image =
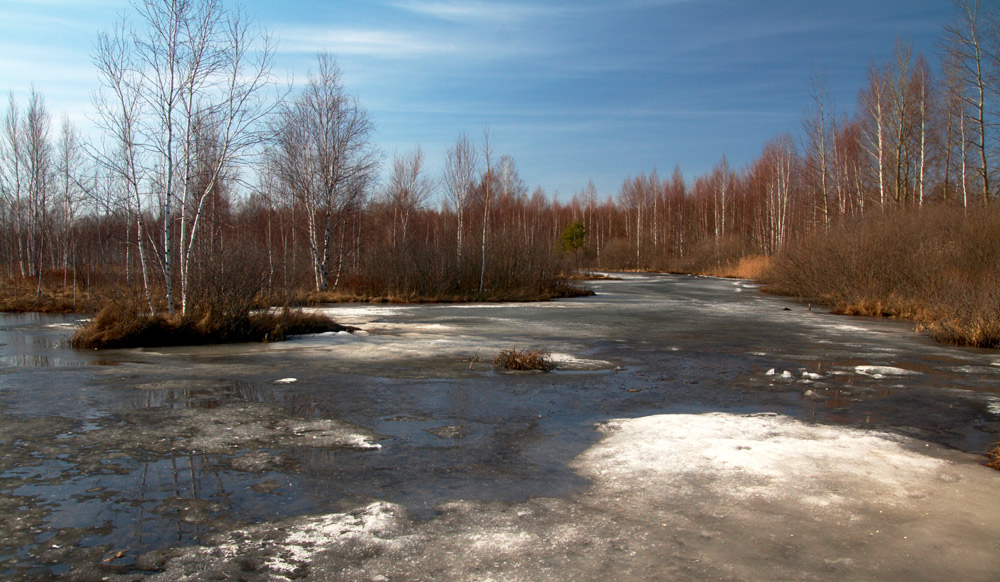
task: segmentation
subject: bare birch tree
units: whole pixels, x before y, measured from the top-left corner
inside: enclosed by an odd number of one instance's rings
[[[458,137],[454,146],[448,149],[446,153],[444,176],[445,194],[449,202],[454,206],[457,221],[456,240],[456,253],[458,269],[461,269],[463,249],[464,224],[465,214],[470,202],[475,183],[478,161],[478,155],[477,150],[463,131]]]
[[[347,94],[342,82],[340,70],[331,54],[321,54],[317,57],[318,71],[310,75],[304,88],[291,102],[282,108],[276,129],[277,143],[271,158],[281,186],[305,207],[309,249],[312,261],[316,291],[327,291],[335,229],[343,228],[348,214],[362,203],[378,165],[376,152],[370,140],[373,128],[366,111],[355,98]]]
[[[882,72],[872,63],[869,69],[869,88],[861,97],[863,111],[865,115],[864,132],[864,147],[874,161],[873,168],[878,186],[879,206],[884,209],[886,205],[885,170],[885,144],[886,110],[885,82]]]
[[[984,36],[987,29],[987,4],[976,0],[961,0],[957,5],[957,15],[955,21],[946,26],[946,49],[949,55],[948,61],[956,66],[957,76],[966,89],[960,93],[963,103],[962,110],[969,112],[964,116],[966,133],[972,133],[971,143],[979,157],[978,171],[981,189],[981,198],[984,204],[989,202],[991,178],[989,167],[987,118],[989,114],[988,93],[989,74],[988,67],[990,56],[987,51],[987,40]]]
[[[386,201],[393,210],[393,246],[401,246],[406,244],[407,230],[410,219],[415,212],[422,208],[433,190],[433,183],[422,173],[423,161],[423,151],[418,145],[414,150],[406,154],[397,154],[394,158],[393,169],[386,192]],[[398,231],[400,236],[398,242],[396,236]]]
[[[113,30],[101,34],[96,59],[104,91],[99,111],[110,140],[117,142],[116,154],[128,158],[119,164],[130,182],[137,212],[141,215],[145,197],[154,199],[162,221],[163,238],[158,248],[169,314],[175,310],[174,282],[179,282],[181,310],[187,312],[191,252],[195,244],[204,200],[210,195],[223,171],[259,143],[258,125],[276,103],[265,92],[272,85],[270,71],[274,50],[266,33],[259,31],[239,9],[226,9],[219,0],[137,0],[131,5],[139,24],[123,19]],[[193,188],[195,142],[207,123],[220,144],[214,167],[198,189]],[[180,233],[174,234],[174,219],[179,219]],[[179,281],[175,281],[175,268],[179,264]]]
[[[828,183],[829,175],[829,143],[828,135],[831,116],[829,112],[828,93],[825,77],[820,75],[815,75],[811,83],[811,94],[814,109],[806,117],[804,122],[808,143],[807,151],[809,155],[811,179],[817,195],[816,208],[820,215],[820,221],[827,231],[831,225],[831,197]]]
[[[487,252],[487,242],[489,231],[489,226],[490,208],[492,196],[493,167],[492,166],[493,154],[490,131],[488,125],[483,132],[483,154],[485,165],[483,172],[482,181],[484,185],[483,224],[481,246],[481,263],[479,287],[479,294],[482,295],[485,288],[485,279]]]

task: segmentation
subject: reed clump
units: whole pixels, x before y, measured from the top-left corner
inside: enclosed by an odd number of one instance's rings
[[[505,370],[516,371],[538,371],[547,372],[555,368],[549,353],[543,350],[520,350],[515,347],[514,348],[501,350],[494,361],[495,367]]]

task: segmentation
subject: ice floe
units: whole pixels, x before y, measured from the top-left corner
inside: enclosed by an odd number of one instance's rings
[[[920,375],[920,372],[889,366],[867,365],[859,365],[854,368],[855,372],[861,375],[868,376],[877,379],[882,379],[891,376],[897,376]]]

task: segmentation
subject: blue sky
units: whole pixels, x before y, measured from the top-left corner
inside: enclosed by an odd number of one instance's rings
[[[785,131],[800,135],[802,113],[810,105],[809,80],[818,72],[825,74],[834,106],[841,112],[852,112],[870,62],[890,59],[898,37],[935,62],[936,44],[953,9],[949,0],[628,0],[601,2],[589,0],[499,1],[475,0],[270,1],[249,0],[243,4],[278,39],[277,72],[281,79],[304,80],[319,50],[336,55],[349,92],[356,94],[368,109],[377,129],[375,140],[390,164],[392,155],[422,145],[432,173],[440,172],[445,152],[462,130],[478,141],[488,124],[496,153],[511,155],[530,190],[538,186],[566,201],[592,178],[602,195],[615,194],[625,177],[655,168],[667,176],[678,163],[688,180],[710,169],[724,154],[735,167],[751,162],[769,138]],[[32,84],[43,93],[50,111],[56,119],[66,114],[86,131],[97,79],[90,59],[98,30],[109,27],[128,6],[125,0],[0,0],[0,90],[13,90],[23,101]]]

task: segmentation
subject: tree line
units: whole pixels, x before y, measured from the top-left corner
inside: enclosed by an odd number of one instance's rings
[[[0,132],[0,275],[38,295],[59,285],[64,293],[130,296],[150,312],[187,313],[211,306],[218,296],[242,292],[274,302],[347,296],[415,299],[528,298],[559,295],[567,290],[561,275],[572,268],[696,271],[730,265],[749,255],[773,255],[793,242],[856,219],[893,209],[945,204],[966,209],[991,203],[997,196],[996,169],[1000,152],[1000,12],[995,3],[963,0],[942,33],[940,72],[901,41],[888,62],[872,62],[852,113],[836,113],[821,75],[814,78],[800,138],[787,133],[770,139],[750,164],[734,168],[724,156],[710,171],[689,181],[677,167],[665,178],[655,170],[625,179],[617,193],[599,193],[591,181],[567,202],[552,198],[540,187],[529,192],[512,157],[496,153],[489,129],[474,137],[463,132],[446,152],[442,175],[430,175],[421,147],[394,155],[382,182],[382,156],[373,142],[374,120],[346,86],[334,57],[321,53],[304,85],[284,90],[273,75],[274,42],[245,13],[215,0],[137,0],[130,15],[100,34],[93,59],[102,86],[94,107],[99,136],[86,141],[68,120],[55,126],[40,92],[34,90],[23,104],[11,92]]]

